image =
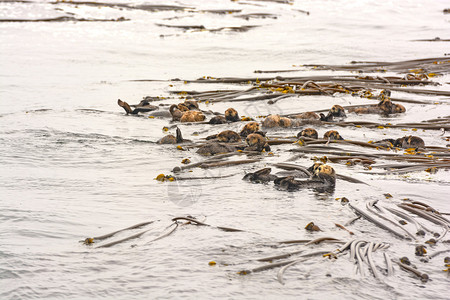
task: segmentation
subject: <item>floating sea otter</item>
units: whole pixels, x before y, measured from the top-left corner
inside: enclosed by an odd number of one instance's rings
[[[205,117],[201,111],[189,110],[189,106],[188,106],[184,104],[179,104],[177,105],[173,104],[169,109],[170,114],[172,115],[172,119],[175,121],[186,122],[200,122],[205,120]]]
[[[316,173],[316,172],[321,165],[323,165],[323,163],[319,162],[314,163],[311,167],[310,166],[307,170],[312,174]]]
[[[182,143],[185,141],[182,136],[181,131],[178,127],[176,130],[176,136],[172,135],[167,135],[158,141],[158,144],[175,144]]]
[[[209,124],[223,124],[231,122],[236,122],[240,121],[240,118],[238,112],[233,108],[228,108],[225,112],[225,116],[216,116],[210,119]]]
[[[318,139],[318,133],[315,129],[311,128],[306,128],[297,134],[297,138],[306,137],[314,139]]]
[[[317,113],[313,112],[305,112],[294,116],[295,119],[312,120],[319,120],[320,118],[320,117]]]
[[[213,142],[211,142],[200,147],[196,152],[197,153],[203,155],[213,155],[223,153],[227,153],[236,151],[236,148],[232,146],[225,143]]]
[[[335,105],[330,109],[329,114],[330,115],[334,116],[332,117],[341,118],[346,118],[346,116],[345,111],[343,107],[339,105]]]
[[[250,182],[259,183],[264,183],[268,182],[273,181],[278,178],[276,175],[270,174],[271,172],[271,168],[264,168],[262,169],[257,171],[253,173],[247,173],[243,178],[243,180],[252,181]]]
[[[415,136],[404,136],[404,137],[396,139],[386,139],[379,141],[375,142],[374,144],[387,147],[397,147],[406,149],[411,148],[425,148],[425,144],[423,140],[419,137]]]
[[[139,104],[135,105],[130,105],[126,102],[119,99],[118,100],[118,105],[123,108],[126,112],[128,114],[137,114],[140,112],[148,112],[153,111],[158,109],[158,107],[150,104],[148,100],[142,100]],[[134,106],[134,109],[130,108]]]
[[[239,142],[241,141],[241,137],[237,132],[230,130],[226,130],[221,132],[218,134],[209,136],[205,139],[210,140],[215,139],[220,142],[230,143],[235,142]]]
[[[337,131],[333,130],[331,130],[327,131],[324,135],[324,139],[335,140],[343,140],[343,139]]]
[[[280,188],[285,189],[290,191],[295,190],[302,188],[331,188],[335,186],[336,178],[336,174],[334,170],[331,166],[325,165],[321,165],[317,167],[315,172],[311,178],[306,180],[296,180],[294,176],[290,176],[278,178],[274,181],[275,185]]]
[[[267,140],[264,136],[264,135],[258,132],[257,132],[249,134],[246,138],[246,141],[248,145],[249,146],[245,148],[245,150],[252,151],[256,151],[260,152],[264,150],[268,152],[269,150],[270,152],[270,147],[267,142]]]
[[[349,108],[348,111],[350,112],[354,112],[358,114],[383,114],[387,115],[397,113],[402,113],[406,111],[405,107],[403,105],[399,104],[392,103],[390,99],[388,98],[384,98],[376,105],[378,106],[366,107],[361,107]]]
[[[246,137],[250,134],[256,132],[260,130],[260,126],[259,123],[255,122],[249,122],[244,126],[240,132],[240,134],[242,137]]]
[[[277,175],[271,174],[271,168],[265,168],[252,173],[247,173],[243,178],[243,180],[252,181],[250,182],[257,183],[264,183],[268,182],[273,181],[279,178],[284,178],[290,176],[298,178],[306,178],[310,177],[312,173],[308,172],[309,169],[305,172],[298,170],[294,170],[278,172]]]
[[[264,183],[273,181],[276,186],[288,190],[295,190],[301,188],[332,188],[335,186],[336,178],[336,173],[332,167],[321,163],[316,163],[307,170],[313,174],[308,179],[298,180],[294,178],[307,178],[309,173],[307,172],[296,173],[292,175],[280,177],[276,175],[271,174],[271,168],[265,168],[252,173],[247,173],[243,178],[243,180],[247,180],[256,183]]]
[[[329,122],[333,121],[335,119],[343,119],[347,117],[345,113],[345,111],[343,107],[339,105],[334,105],[330,110],[327,115],[325,115],[322,113],[319,114],[320,121],[324,121]]]
[[[266,128],[270,128],[283,127],[287,128],[288,127],[292,127],[294,124],[292,120],[288,118],[284,117],[280,117],[279,115],[270,115],[265,118],[266,119],[262,122],[262,126]]]

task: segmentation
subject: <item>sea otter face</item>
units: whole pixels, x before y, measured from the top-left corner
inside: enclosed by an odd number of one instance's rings
[[[345,111],[343,107],[339,105],[335,105],[331,108],[330,112],[333,116],[338,117],[346,117]]]
[[[263,122],[263,127],[270,128],[279,127],[280,125],[280,116],[278,115],[270,115],[266,117]]]
[[[404,113],[406,110],[404,106],[400,104],[393,104],[392,111],[392,113]]]
[[[419,137],[415,136],[406,136],[401,138],[396,141],[396,145],[403,148],[407,149],[408,148],[425,148],[425,144],[423,140]]]
[[[241,138],[239,134],[231,130],[227,130],[222,132],[217,135],[217,139],[221,142],[237,142],[241,141]]]
[[[265,138],[259,134],[255,133],[254,133],[247,135],[246,141],[247,143],[250,147],[260,145],[264,145],[266,142]]]
[[[317,173],[316,172],[319,168],[319,167],[323,165],[323,163],[319,162],[314,163],[311,167],[308,168],[308,172],[309,171],[313,174]]]
[[[318,138],[318,133],[315,129],[311,128],[304,128],[297,136],[298,138],[302,137],[306,137],[316,139]]]
[[[266,151],[270,151],[270,147],[267,143],[266,138],[261,135],[257,133],[252,133],[247,136],[246,141],[248,145],[247,151],[248,150],[257,151],[261,151],[265,150]]]
[[[246,137],[250,134],[260,130],[260,128],[259,123],[255,122],[250,122],[245,125],[241,131],[240,134],[242,137]]]
[[[316,174],[325,174],[334,176],[335,175],[335,171],[334,170],[331,166],[327,165],[320,165],[316,170]]]
[[[324,139],[337,140],[343,140],[343,139],[338,132],[334,130],[329,130],[331,131],[327,131],[324,135]]]
[[[314,175],[314,176],[319,178],[323,180],[325,182],[334,185],[336,180],[336,174],[334,170],[331,166],[326,165],[322,165],[318,167]]]
[[[240,120],[238,113],[235,109],[231,108],[228,108],[225,112],[225,117],[227,121],[232,122],[236,122]]]

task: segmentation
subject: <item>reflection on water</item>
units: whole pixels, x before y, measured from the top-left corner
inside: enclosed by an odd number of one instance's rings
[[[312,155],[299,156],[289,151],[296,145],[278,145],[271,147],[274,154],[252,164],[221,168],[199,169],[183,172],[184,181],[160,182],[153,179],[159,174],[168,174],[187,157],[194,163],[204,160],[191,149],[181,151],[170,145],[154,144],[167,133],[161,128],[172,125],[165,117],[127,116],[117,104],[119,98],[136,104],[145,96],[169,97],[172,90],[206,90],[248,88],[240,86],[213,84],[207,86],[167,80],[172,78],[193,79],[205,76],[254,77],[254,70],[285,70],[305,63],[342,64],[352,61],[389,61],[443,56],[448,51],[446,42],[409,42],[416,39],[447,37],[449,18],[441,12],[449,4],[444,1],[418,2],[340,1],[331,5],[326,1],[305,1],[289,4],[261,1],[188,1],[189,9],[169,8],[156,11],[142,8],[64,4],[45,1],[0,3],[0,19],[36,19],[72,16],[78,19],[131,19],[123,22],[1,22],[0,71],[1,80],[0,99],[0,212],[2,245],[0,249],[0,298],[133,298],[212,297],[237,298],[286,297],[321,298],[325,295],[334,298],[405,298],[413,294],[420,298],[444,298],[447,284],[441,256],[424,265],[414,255],[415,241],[402,241],[361,218],[348,227],[355,237],[336,227],[335,223],[343,224],[356,215],[337,199],[344,197],[361,205],[374,198],[391,205],[404,198],[414,198],[447,213],[448,171],[440,171],[436,174],[412,173],[408,176],[363,174],[361,166],[332,165],[339,174],[356,177],[369,185],[355,184],[340,179],[333,190],[307,189],[291,192],[276,189],[273,184],[252,184],[241,179],[248,172],[253,172],[274,163],[287,161],[307,167],[312,163]],[[244,276],[237,275],[238,271],[261,266],[254,259],[299,250],[301,246],[274,244],[281,240],[312,239],[329,235],[346,241],[355,238],[390,243],[389,254],[393,257],[407,256],[433,279],[424,285],[413,276],[397,269],[395,275],[381,282],[354,274],[354,265],[345,255],[335,260],[315,258],[291,268],[285,275],[286,285],[282,286],[275,280],[276,269]],[[280,114],[330,108],[334,104],[348,105],[361,104],[363,99],[346,95],[333,97],[309,96],[294,101],[283,99],[271,105],[266,102],[201,103],[202,109],[222,112],[232,105],[240,114],[256,118],[269,112]],[[141,222],[155,220],[142,237],[108,248],[96,248],[79,243],[87,237],[98,236]],[[407,114],[395,118],[399,122],[415,122],[449,115],[447,105],[421,105],[407,103]],[[367,131],[343,127],[340,131],[346,138],[365,141],[404,136],[404,132],[394,128]],[[173,217],[192,215],[212,226],[181,225],[172,235],[150,243],[164,232]],[[225,127],[180,124],[184,137],[198,141]],[[446,146],[439,133],[431,131],[418,131],[427,145]],[[269,131],[272,136],[297,136],[298,129]],[[312,245],[307,251],[336,250],[337,244]],[[429,101],[429,97],[398,92],[395,97]],[[312,220],[321,227],[321,232],[306,232],[303,227]],[[439,89],[448,90],[447,75],[433,79],[442,84]],[[363,116],[359,120],[391,122],[378,116]],[[221,232],[216,226],[239,228],[245,232]],[[376,252],[374,259],[384,273],[383,256]],[[448,249],[448,243],[429,247],[430,252]],[[227,124],[227,129],[240,131],[242,123]],[[302,69],[294,75],[311,75],[311,71]],[[324,126],[317,129],[321,135],[331,128]],[[130,7],[144,3],[124,1]],[[155,105],[177,102],[163,99]],[[394,198],[386,199],[384,193],[390,193]],[[131,81],[151,78],[157,81]],[[313,74],[330,74],[324,70]],[[129,236],[123,232],[118,238]]]

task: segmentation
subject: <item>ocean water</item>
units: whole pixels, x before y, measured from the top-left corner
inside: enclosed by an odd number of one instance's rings
[[[276,190],[272,184],[251,184],[241,180],[245,173],[293,158],[295,145],[273,146],[274,156],[265,156],[257,163],[223,168],[197,169],[181,174],[186,177],[230,177],[158,183],[155,178],[159,173],[168,174],[186,158],[194,162],[204,160],[195,150],[181,151],[174,146],[155,143],[166,134],[162,127],[174,125],[169,119],[127,115],[117,104],[117,98],[136,104],[145,96],[166,97],[155,104],[177,103],[180,99],[168,92],[176,90],[244,89],[248,86],[183,82],[205,76],[222,77],[256,77],[255,70],[298,70],[288,74],[296,76],[344,74],[293,67],[305,64],[345,64],[351,61],[395,61],[443,56],[449,53],[448,42],[414,42],[418,39],[448,38],[450,15],[442,13],[450,5],[445,1],[293,1],[289,3],[258,1],[188,1],[150,2],[124,1],[127,5],[158,4],[188,7],[182,10],[147,10],[45,1],[19,2],[0,1],[0,19],[40,19],[64,16],[98,19],[127,19],[120,22],[0,22],[0,299],[53,298],[115,298],[119,299],[220,298],[387,299],[426,298],[447,299],[448,283],[442,255],[425,264],[413,255],[416,241],[404,241],[362,219],[348,226],[358,239],[391,244],[387,251],[392,258],[406,256],[432,279],[424,285],[412,275],[397,268],[394,275],[378,281],[367,271],[365,277],[354,273],[354,263],[345,254],[334,261],[317,257],[289,269],[285,275],[286,284],[282,285],[276,280],[277,269],[241,276],[237,272],[264,265],[254,259],[302,249],[299,245],[277,245],[278,241],[329,236],[348,241],[354,237],[334,226],[354,218],[354,212],[334,199],[344,197],[359,205],[377,199],[389,206],[408,198],[427,203],[440,211],[449,212],[450,176],[446,169],[434,174],[417,172],[406,175],[368,175],[361,166],[332,165],[338,173],[364,180],[367,186],[339,180],[334,191],[323,193],[308,189],[292,192]],[[351,105],[370,102],[347,95],[337,97],[311,96],[284,99],[271,106],[267,101],[201,104],[202,109],[222,112],[232,105],[242,115],[255,117],[270,113],[282,114],[329,108],[334,104]],[[406,103],[407,114],[395,117],[395,122],[415,122],[450,115],[448,104],[428,105]],[[155,221],[143,229],[130,230],[116,235],[118,239],[149,229],[141,236],[106,249],[81,243],[85,238],[103,235],[144,221]],[[408,134],[398,129],[375,129],[341,128],[340,133],[347,139],[367,141]],[[243,124],[235,123],[230,125],[179,125],[185,137],[196,141],[224,129],[240,130]],[[192,215],[212,226],[180,225],[172,235],[152,241],[166,232],[173,217]],[[446,147],[440,131],[420,130],[416,133],[429,145]],[[394,97],[421,100],[449,100],[443,97],[393,92]],[[432,79],[441,84],[433,89],[450,90],[448,74]],[[304,247],[308,251],[337,249],[336,243]],[[303,229],[311,220],[319,225],[322,232],[310,233]],[[291,129],[268,132],[273,135],[294,136],[299,130]],[[293,161],[299,165],[310,166],[312,154]],[[257,26],[245,31],[212,29],[238,26]],[[389,121],[379,116],[351,117],[356,120]],[[224,232],[214,226],[237,227],[245,232]],[[184,29],[163,26],[203,26],[209,30]],[[449,250],[449,244],[440,243],[428,251]],[[373,254],[382,272],[384,267],[382,253]],[[241,18],[245,14],[270,14],[263,18]],[[238,10],[221,14],[210,10]],[[319,127],[320,133],[332,128]],[[386,200],[385,193],[394,196]]]

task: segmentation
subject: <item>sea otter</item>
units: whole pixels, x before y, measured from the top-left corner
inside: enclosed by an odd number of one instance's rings
[[[325,139],[334,140],[343,140],[343,139],[337,131],[333,130],[330,130],[325,133],[323,138]]]
[[[425,143],[420,137],[412,135],[408,135],[410,136],[406,136],[396,139],[386,139],[379,141],[378,141],[373,144],[385,147],[396,147],[405,149],[412,148],[425,148]]]
[[[270,174],[271,172],[271,168],[264,168],[262,169],[257,171],[253,173],[247,173],[243,178],[243,180],[247,180],[252,182],[255,183],[264,183],[268,182],[273,181],[278,178],[276,175]]]
[[[270,152],[270,147],[267,142],[267,140],[261,133],[257,132],[249,134],[246,138],[246,142],[249,146],[245,148],[245,150],[252,151],[256,151],[260,152],[264,150],[268,152],[269,150]]]
[[[334,116],[332,117],[345,118],[346,116],[345,111],[343,107],[339,105],[335,105],[330,109],[329,113]]]
[[[306,137],[314,139],[318,139],[318,133],[315,129],[311,128],[306,128],[297,134],[297,138]]]
[[[339,105],[334,105],[330,110],[327,115],[325,115],[322,113],[319,114],[319,117],[320,121],[330,122],[334,120],[335,119],[341,119],[346,118],[346,116],[345,111],[343,107]]]
[[[232,108],[228,108],[225,112],[225,116],[217,115],[210,119],[208,123],[211,124],[225,124],[231,122],[236,122],[240,121],[240,118],[236,110]]]
[[[205,117],[201,111],[189,110],[185,110],[187,111],[180,110],[180,106],[183,110],[187,108],[187,106],[183,105],[175,105],[175,104],[170,106],[169,111],[172,116],[173,121],[188,122],[200,122],[205,120]]]
[[[140,112],[148,112],[153,111],[158,109],[158,107],[150,104],[148,100],[143,100],[138,104],[136,105],[130,105],[126,102],[119,99],[118,100],[118,105],[123,108],[126,112],[128,114],[137,114]],[[135,107],[132,110],[131,106]]]
[[[266,117],[262,124],[263,127],[267,128],[286,127],[284,128],[292,127],[293,125],[293,121],[290,119],[285,117],[281,117],[278,115],[268,115],[270,116]]]
[[[396,140],[396,146],[407,149],[408,148],[425,148],[425,144],[423,140],[419,137],[415,136],[405,136],[401,138]]]
[[[240,121],[240,118],[238,112],[233,108],[228,108],[225,112],[225,119],[230,122],[236,122]]]
[[[395,147],[407,149],[410,148],[425,148],[425,144],[423,140],[419,137],[415,136],[404,136],[404,137],[396,139],[384,139],[380,141],[374,142],[375,145],[377,145],[385,147]]]
[[[393,102],[388,98],[383,98],[376,106],[364,107],[360,107],[348,108],[349,112],[354,112],[358,114],[382,114],[386,115],[398,113],[404,113],[406,110],[404,106],[400,104],[391,103]]]
[[[249,122],[244,126],[240,132],[240,134],[242,137],[246,137],[250,134],[256,132],[260,130],[260,126],[259,123],[255,122]]]
[[[319,165],[314,173],[310,179],[304,180],[295,180],[294,176],[290,176],[278,178],[274,181],[275,185],[282,189],[289,190],[296,190],[302,188],[327,188],[335,186],[336,178],[336,174],[334,170],[331,166],[325,165]]]
[[[193,111],[192,110],[184,112],[180,119],[180,122],[200,122],[205,120],[205,117],[202,112],[198,111]]]
[[[176,136],[172,135],[167,135],[159,140],[157,143],[160,144],[175,144],[182,143],[185,141],[182,136],[181,131],[177,126],[176,132]]]
[[[232,146],[225,143],[213,142],[211,142],[200,147],[196,152],[197,153],[203,155],[213,155],[223,153],[235,152],[236,148]]]
[[[318,114],[314,112],[305,112],[294,116],[294,118],[298,119],[309,120],[319,120],[320,118]]]
[[[218,134],[209,136],[205,139],[209,140],[216,139],[220,142],[230,143],[235,142],[239,142],[241,141],[241,137],[237,132],[230,130],[226,130],[221,132]]]

